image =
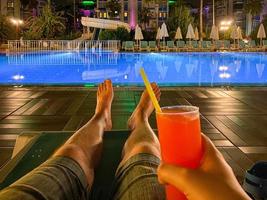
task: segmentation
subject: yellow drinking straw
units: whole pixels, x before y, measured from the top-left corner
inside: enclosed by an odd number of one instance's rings
[[[144,83],[149,95],[156,110],[156,112],[162,112],[158,102],[152,88],[150,83],[144,70],[145,69],[141,67],[140,69],[140,73],[144,82]]]

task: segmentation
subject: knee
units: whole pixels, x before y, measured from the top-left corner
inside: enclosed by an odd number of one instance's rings
[[[127,148],[126,150],[125,148],[125,153],[128,154],[129,157],[136,155],[136,154],[145,153],[151,154],[156,156],[160,158],[160,153],[161,155],[160,149],[160,145],[157,143],[139,142],[141,143],[136,144],[133,148],[130,149],[129,148],[127,153]]]

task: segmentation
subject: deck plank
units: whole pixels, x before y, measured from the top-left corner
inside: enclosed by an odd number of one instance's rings
[[[267,159],[267,104],[266,100],[267,94],[267,89],[237,89],[230,91],[219,88],[205,89],[201,88],[197,89],[183,88],[163,89],[160,104],[161,106],[180,105],[194,105],[200,107],[201,117],[201,126],[202,130],[213,142],[217,146],[233,169],[240,182],[244,175],[245,170],[257,161]],[[17,135],[25,131],[74,131],[78,129],[86,123],[94,113],[96,102],[96,89],[56,88],[6,88],[2,87],[0,93],[0,166],[4,164],[10,157],[12,153],[12,149]],[[140,89],[135,90],[133,89],[116,88],[115,91],[112,109],[113,129],[127,129],[127,121],[133,111],[138,103],[142,93]],[[149,120],[153,129],[157,129],[155,113],[154,112]]]

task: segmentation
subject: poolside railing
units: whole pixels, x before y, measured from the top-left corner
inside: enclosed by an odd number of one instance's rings
[[[39,65],[43,66],[48,65],[65,65],[63,66],[70,65],[88,65],[88,66],[92,64],[95,65],[117,65],[120,54],[115,53],[103,52],[98,52],[97,54],[93,53],[77,52],[73,51],[75,52],[62,52],[52,53],[54,54],[49,53],[45,54],[44,52],[40,55],[30,52],[12,53],[7,55],[8,60],[8,64],[15,65],[32,65],[36,66]]]
[[[93,52],[104,51],[111,51],[115,52],[119,51],[120,43],[120,41],[114,40],[88,40],[90,41],[82,40],[12,40],[8,41],[8,51],[11,52],[28,52],[28,51],[32,52],[53,51],[89,51]]]

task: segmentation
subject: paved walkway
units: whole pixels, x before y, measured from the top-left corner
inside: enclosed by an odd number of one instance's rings
[[[200,107],[201,115],[202,131],[209,137],[220,150],[228,162],[233,168],[239,180],[241,180],[245,170],[258,160],[267,160],[267,88],[259,89],[237,89],[229,91],[222,89],[173,89],[163,89],[161,101],[161,106],[183,104],[192,104]],[[1,87],[0,93],[0,166],[7,162],[10,158],[17,135],[24,131],[62,131],[60,130],[72,131],[76,130],[88,121],[94,112],[96,94],[94,90],[86,90],[83,88],[63,88],[57,89],[39,88],[19,89]],[[141,92],[140,90],[126,89],[116,89],[115,93],[115,97],[112,109],[113,125],[113,129],[125,129],[127,120],[139,100]],[[155,116],[151,117],[152,128],[156,128],[155,120]]]

